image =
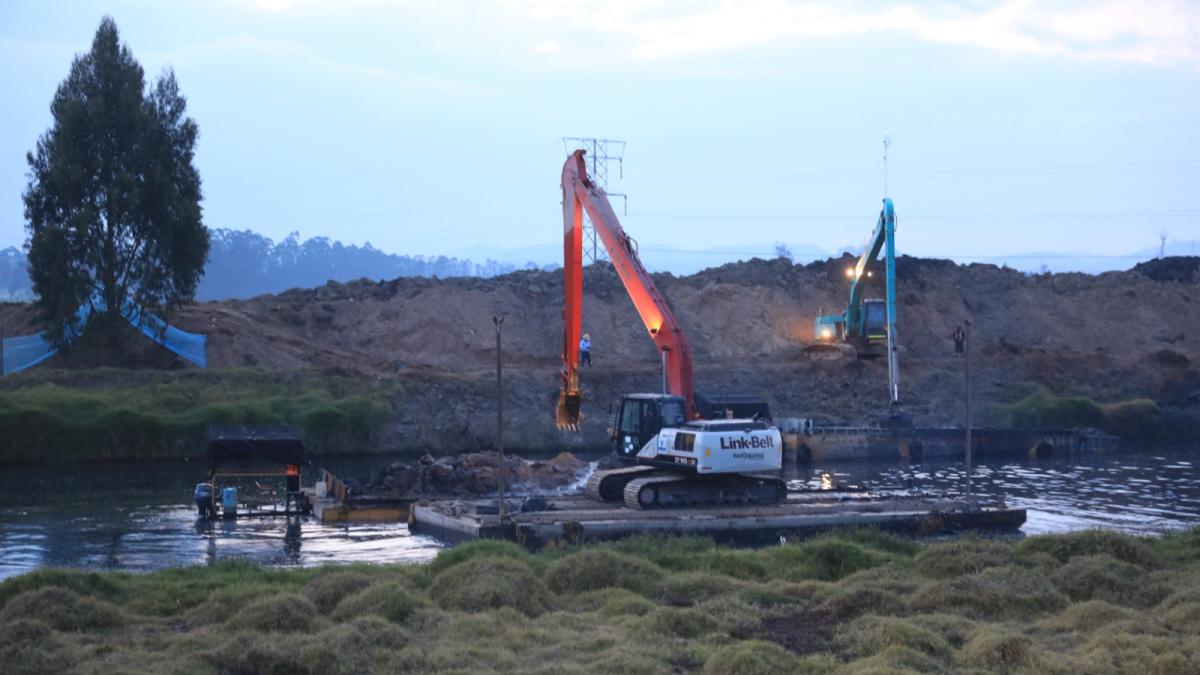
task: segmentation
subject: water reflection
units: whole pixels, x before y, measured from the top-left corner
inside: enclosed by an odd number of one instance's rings
[[[971,492],[985,499],[1004,499],[1009,506],[1028,509],[1028,521],[1022,529],[1028,534],[1066,531],[1100,527],[1135,533],[1157,533],[1200,524],[1200,478],[1196,472],[1195,451],[1178,450],[1151,454],[1083,454],[1061,459],[1003,459],[977,464],[971,480]],[[910,465],[848,464],[827,463],[792,476],[792,485],[818,489],[829,480],[822,475],[831,473],[840,484],[858,484],[877,492],[888,491],[963,496],[967,486],[962,465],[948,462],[926,463]]]
[[[435,556],[441,545],[432,538],[411,534],[403,523],[328,525],[309,519],[276,517],[215,520],[198,519],[189,497],[198,470],[195,464],[182,462],[144,465],[100,465],[62,469],[31,467],[6,469],[0,477],[0,579],[41,566],[147,571],[181,565],[207,564],[221,559],[244,558],[271,565],[292,567],[359,562],[423,562]],[[346,474],[367,474],[379,465],[379,459],[342,460]]]
[[[189,500],[200,468],[192,462],[137,465],[100,465],[53,469],[47,467],[9,468],[0,473],[0,578],[45,565],[147,571],[172,566],[204,564],[228,558],[246,558],[266,564],[290,567],[361,562],[420,562],[432,558],[442,546],[436,539],[410,533],[404,524],[323,525],[310,519],[253,518],[230,521],[198,521]],[[1029,515],[1024,531],[1030,534],[1101,527],[1145,534],[1200,524],[1200,488],[1195,451],[1178,450],[1148,454],[1099,454],[1047,460],[1006,459],[981,462],[973,475],[972,492],[986,498],[1004,498],[1010,506],[1028,508]],[[904,465],[889,463],[827,463],[790,472],[791,484],[816,489],[833,484],[858,484],[874,491],[950,495],[963,494],[965,485],[962,466],[951,462]],[[335,474],[362,480],[397,457],[378,457],[332,461]]]

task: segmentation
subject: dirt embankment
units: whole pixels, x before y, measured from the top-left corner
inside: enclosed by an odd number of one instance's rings
[[[394,403],[398,413],[379,437],[388,447],[460,450],[492,447],[495,424],[493,315],[504,315],[505,407],[510,447],[565,448],[602,445],[610,401],[629,391],[654,391],[659,385],[658,357],[616,275],[608,266],[593,266],[585,271],[584,329],[592,335],[595,365],[583,372],[585,421],[580,436],[563,436],[551,427],[552,404],[557,387],[561,337],[562,273],[526,271],[489,279],[402,279],[335,284],[246,300],[199,303],[179,312],[171,321],[185,330],[207,333],[210,368],[310,369],[375,379],[396,379],[404,393]],[[957,323],[971,321],[974,391],[981,408],[1022,398],[1039,389],[1108,401],[1147,396],[1165,407],[1200,409],[1200,266],[1197,258],[1170,258],[1140,265],[1134,270],[1101,274],[1026,274],[994,266],[902,257],[897,264],[901,392],[907,409],[922,424],[956,423],[962,416],[962,360],[954,357],[950,336]],[[654,275],[694,347],[698,389],[706,393],[745,392],[767,396],[777,415],[855,422],[872,419],[886,407],[886,364],[882,361],[812,361],[801,354],[811,341],[814,316],[838,311],[848,299],[848,257],[798,266],[782,259],[731,264],[685,277]],[[0,306],[0,317],[7,335],[33,331],[32,312],[26,305]],[[868,286],[867,297],[882,297],[882,281],[877,275]]]

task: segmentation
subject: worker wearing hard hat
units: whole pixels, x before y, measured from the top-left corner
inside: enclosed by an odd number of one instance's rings
[[[579,345],[580,355],[580,367],[585,364],[590,367],[592,365],[591,358],[591,344],[590,335],[585,333],[582,338]]]

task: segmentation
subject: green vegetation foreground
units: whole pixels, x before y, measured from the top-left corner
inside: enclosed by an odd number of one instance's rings
[[[1181,673],[1200,671],[1200,528],[1152,540],[1099,531],[1028,538],[1018,542],[965,538],[942,543],[920,543],[871,531],[846,532],[759,550],[733,550],[702,539],[644,538],[533,555],[507,542],[476,542],[448,550],[427,566],[362,566],[283,570],[235,562],[141,574],[42,570],[0,582],[0,672],[245,673],[539,672],[546,673],[857,673],[878,672]]]

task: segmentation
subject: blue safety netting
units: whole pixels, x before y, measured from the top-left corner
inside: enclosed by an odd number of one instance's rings
[[[55,348],[43,338],[43,334],[39,334],[7,338],[3,338],[3,374],[6,375],[23,370],[39,363],[53,356],[56,352]]]
[[[206,367],[206,335],[190,333],[171,326],[158,317],[144,311],[134,303],[127,301],[122,308],[121,315],[143,334],[182,358],[202,368]],[[58,351],[45,337],[44,332],[33,335],[3,338],[2,365],[4,375],[21,371],[38,364],[54,355]],[[78,311],[79,324],[84,324],[91,311],[89,304]],[[105,305],[102,301],[97,303],[97,309],[103,310]]]
[[[130,323],[148,337],[184,359],[202,368],[206,367],[206,336],[202,334],[190,333],[169,325],[158,317],[143,311],[135,304],[127,302],[123,309],[122,314]]]

